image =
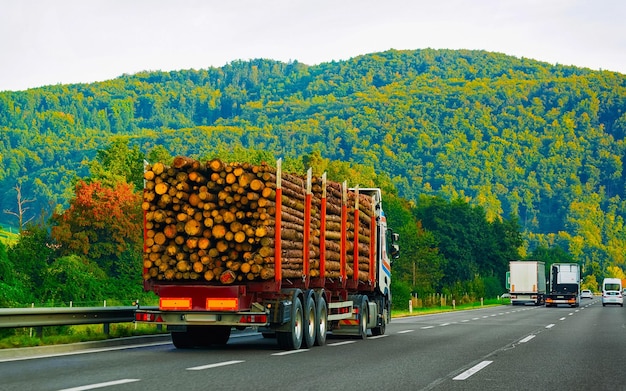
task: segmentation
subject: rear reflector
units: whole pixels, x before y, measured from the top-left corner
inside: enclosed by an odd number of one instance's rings
[[[206,310],[229,310],[234,311],[238,310],[238,298],[207,298],[206,303]]]
[[[161,298],[159,304],[159,308],[162,310],[190,310],[192,307],[192,302],[191,298]]]

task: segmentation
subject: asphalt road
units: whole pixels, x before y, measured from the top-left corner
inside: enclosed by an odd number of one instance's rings
[[[193,390],[482,390],[626,390],[626,310],[621,307],[602,307],[599,298],[584,300],[580,308],[504,306],[449,313],[393,319],[385,335],[364,340],[329,336],[326,346],[287,352],[280,350],[274,340],[263,338],[260,334],[247,332],[233,335],[227,346],[193,350],[177,350],[168,342],[90,349],[63,353],[0,359],[0,390]]]

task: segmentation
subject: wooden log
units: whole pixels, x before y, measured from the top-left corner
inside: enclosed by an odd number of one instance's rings
[[[179,156],[178,156],[174,158],[172,163],[172,167],[179,169],[183,169],[195,166],[197,167],[198,166],[198,162],[196,160],[189,157]]]
[[[200,227],[200,222],[194,219],[191,219],[185,223],[185,233],[186,233],[191,236],[195,236],[199,234],[201,226]]]

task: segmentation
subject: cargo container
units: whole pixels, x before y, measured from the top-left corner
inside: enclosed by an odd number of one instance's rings
[[[511,300],[511,305],[523,305],[527,304],[536,305],[543,305],[545,302],[546,289],[545,266],[544,262],[538,261],[510,261],[509,268],[509,280]]]

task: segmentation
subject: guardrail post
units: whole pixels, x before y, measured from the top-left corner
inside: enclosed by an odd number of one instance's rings
[[[110,335],[110,323],[104,323],[104,334],[108,336]]]
[[[39,327],[35,327],[35,334],[37,338],[41,339],[43,336],[43,327],[41,326],[37,326]]]
[[[29,337],[32,338],[33,334],[33,330],[32,326],[29,330]],[[31,303],[31,308],[34,308],[34,303],[35,302]]]

